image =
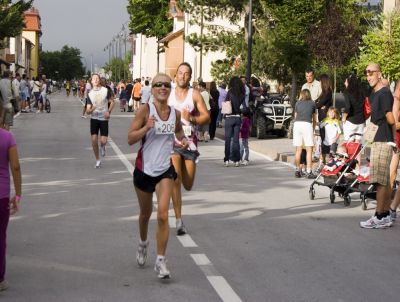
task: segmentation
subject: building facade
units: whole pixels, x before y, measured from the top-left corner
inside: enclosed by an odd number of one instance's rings
[[[42,34],[41,27],[41,18],[39,12],[36,8],[32,7],[31,9],[25,12],[25,27],[22,33],[23,39],[30,42],[30,47],[31,47],[30,51],[25,51],[25,53],[30,52],[30,57],[29,62],[30,60],[29,73],[30,77],[36,77],[40,74],[39,55],[41,49],[40,38]]]

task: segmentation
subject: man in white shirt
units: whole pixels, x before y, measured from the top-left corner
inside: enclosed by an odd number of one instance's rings
[[[15,99],[16,103],[16,110],[20,111],[21,107],[21,101],[20,92],[21,94],[20,87],[20,82],[21,78],[19,73],[16,73],[16,75],[13,81],[12,82],[12,86],[13,98]]]
[[[150,98],[151,94],[151,87],[149,85],[149,80],[145,80],[144,85],[141,89],[140,96],[141,94],[141,104],[145,104],[149,103]]]
[[[310,91],[311,97],[314,102],[318,99],[322,92],[322,90],[320,82],[315,79],[314,71],[311,69],[306,69],[305,73],[306,83],[302,85],[302,90],[307,89]]]

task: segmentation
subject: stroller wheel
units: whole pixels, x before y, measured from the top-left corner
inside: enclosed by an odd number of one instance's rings
[[[351,202],[351,197],[349,195],[345,195],[347,196],[344,196],[344,206],[349,206]]]
[[[309,192],[309,196],[310,200],[314,200],[315,196],[315,190],[312,188],[310,188]]]
[[[365,210],[363,211],[367,210],[367,200],[365,196],[363,195],[362,194],[361,202],[361,206],[362,210]]]
[[[331,191],[330,196],[330,202],[333,203],[334,203],[335,199],[335,195],[333,191]]]

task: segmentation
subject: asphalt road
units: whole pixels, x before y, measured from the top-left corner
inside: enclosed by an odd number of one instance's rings
[[[0,295],[0,301],[172,301],[176,302],[185,301],[336,301],[399,301],[399,280],[397,273],[400,269],[399,223],[386,230],[364,230],[359,227],[359,221],[373,214],[373,206],[367,211],[362,211],[355,194],[351,206],[345,208],[341,202],[330,205],[327,188],[317,188],[317,198],[311,202],[308,197],[309,180],[294,180],[292,168],[281,163],[269,161],[261,155],[252,153],[249,167],[223,167],[223,144],[218,139],[200,146],[201,158],[193,191],[184,193],[184,220],[191,235],[177,238],[172,227],[167,253],[168,264],[173,278],[168,281],[159,281],[153,269],[155,258],[155,213],[150,224],[150,253],[147,266],[143,269],[137,267],[135,257],[138,240],[138,207],[130,172],[137,148],[127,146],[127,130],[131,121],[130,113],[113,112],[110,124],[111,143],[107,147],[107,155],[101,169],[94,169],[95,162],[90,143],[89,120],[80,118],[81,106],[77,99],[54,93],[51,97],[53,111],[49,114],[22,114],[16,120],[13,131],[16,136],[21,160],[23,176],[23,196],[20,213],[10,221],[8,236],[8,257],[7,278],[11,287]],[[171,225],[174,226],[173,210],[170,210]]]

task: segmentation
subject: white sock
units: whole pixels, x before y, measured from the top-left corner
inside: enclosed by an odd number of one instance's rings
[[[101,162],[101,160],[96,160],[96,165],[99,165]]]
[[[161,255],[157,255],[156,263],[157,262],[159,262],[164,260],[165,258],[165,256]]]
[[[311,169],[308,169],[307,167],[307,173],[311,173]]]
[[[182,221],[182,219],[181,218],[177,218],[176,221],[176,225],[181,225]]]

